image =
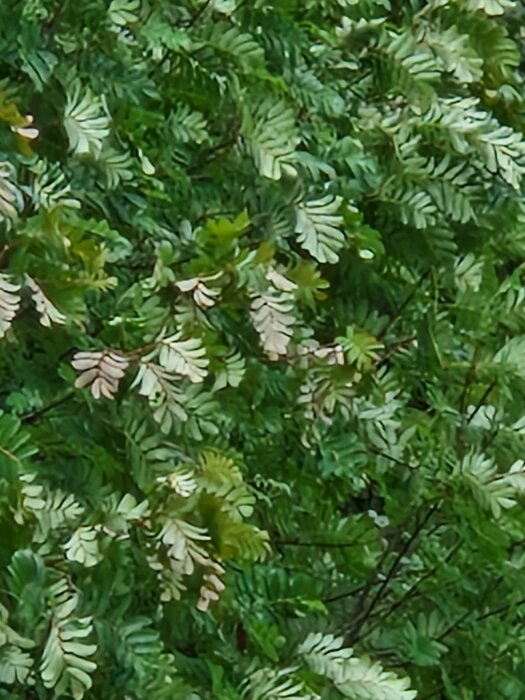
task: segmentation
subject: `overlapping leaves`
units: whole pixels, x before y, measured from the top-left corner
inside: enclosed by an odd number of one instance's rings
[[[346,697],[373,700],[421,697],[524,697],[519,619],[523,596],[523,366],[524,146],[522,6],[510,0],[275,2],[123,0],[51,4],[37,0],[0,7],[0,264],[1,407],[0,424],[0,561],[0,697],[169,699]]]

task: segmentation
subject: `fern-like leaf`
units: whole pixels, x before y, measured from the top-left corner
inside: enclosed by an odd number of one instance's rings
[[[197,609],[202,612],[207,612],[211,603],[218,601],[221,593],[225,590],[225,585],[219,577],[225,573],[225,570],[218,562],[210,560],[207,564],[207,568],[203,577],[203,583],[200,589],[199,598],[197,604]]]
[[[352,650],[343,646],[343,639],[328,635],[312,633],[298,649],[300,655],[314,672],[325,677],[332,682],[343,696],[356,700],[413,700],[416,696],[416,691],[409,689],[410,681],[406,678],[400,678],[390,672],[384,671],[381,665],[366,658],[357,658],[353,656]]]
[[[294,675],[297,669],[293,668],[285,668],[278,670],[263,668],[251,674],[245,683],[242,697],[245,700],[320,700],[320,696],[315,693],[307,691],[302,681]]]
[[[10,327],[13,320],[20,306],[20,285],[15,283],[6,274],[0,274],[0,338],[3,337]]]
[[[91,567],[96,565],[100,559],[100,554],[97,539],[97,532],[94,527],[84,526],[77,529],[70,538],[64,545],[64,549],[68,560],[76,562],[86,567]]]
[[[100,352],[80,352],[75,355],[72,361],[72,366],[81,373],[74,384],[78,388],[90,386],[93,397],[97,400],[102,396],[112,400],[117,391],[119,382],[124,375],[129,363],[127,359],[111,351],[104,351]]]
[[[247,143],[251,151],[260,174],[267,178],[274,180],[279,180],[284,172],[295,175],[296,171],[292,164],[298,139],[295,134],[295,121],[293,113],[284,103],[274,103],[266,99],[258,107],[243,129]]]
[[[190,109],[189,105],[180,105],[177,109],[171,116],[169,122],[171,133],[178,142],[186,144],[201,144],[208,138],[208,134],[206,121],[203,115],[199,112]]]
[[[33,279],[28,276],[26,276],[27,283],[31,291],[32,298],[39,316],[40,323],[45,327],[49,327],[54,324],[61,325],[66,324],[66,318],[57,308],[44,293],[38,284]]]
[[[109,18],[111,22],[119,27],[123,27],[129,24],[136,22],[138,18],[137,12],[140,10],[140,0],[112,0],[108,10]]]
[[[291,313],[294,309],[294,292],[296,285],[285,277],[271,268],[266,275],[269,285],[266,292],[254,295],[251,307],[251,314],[254,325],[260,336],[263,347],[270,359],[276,359],[280,356],[285,355],[290,342],[296,317]]]
[[[79,618],[73,615],[78,603],[77,591],[71,591],[67,582],[62,580],[53,586],[52,591],[54,597],[55,611],[42,655],[40,674],[45,687],[54,690],[56,695],[71,694],[75,700],[81,700],[92,685],[92,675],[98,665],[91,659],[98,647],[85,641],[93,633],[92,617]]]
[[[22,205],[22,195],[14,180],[14,169],[12,165],[6,162],[0,162],[0,223],[4,222],[8,224],[15,218]]]
[[[100,154],[104,139],[109,135],[109,120],[100,100],[94,96],[90,89],[82,86],[77,80],[68,94],[64,117],[64,125],[69,139],[70,147],[73,153],[81,155],[90,153],[96,157]]]
[[[339,258],[338,253],[345,243],[345,236],[341,229],[343,218],[337,213],[343,198],[327,195],[320,199],[303,203],[298,206],[296,212],[296,222],[295,231],[298,235],[298,243],[317,260],[322,263],[336,263]]]
[[[201,383],[207,375],[207,369],[209,362],[206,356],[206,352],[199,338],[183,339],[182,334],[178,333],[174,335],[161,340],[159,354],[159,364],[168,372],[186,376],[193,382]]]

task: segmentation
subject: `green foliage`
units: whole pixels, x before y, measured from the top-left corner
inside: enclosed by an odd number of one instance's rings
[[[394,674],[384,672],[379,664],[375,664],[366,658],[360,659],[354,658],[351,649],[342,647],[342,639],[336,638],[331,635],[311,634],[301,646],[299,651],[310,667],[314,672],[330,680],[344,697],[366,700],[370,698],[379,698],[383,700],[412,700],[416,695],[415,691],[407,689],[408,684],[406,679],[398,679]]]
[[[290,700],[523,699],[523,603],[525,322],[523,281],[525,198],[524,7],[510,0],[180,0],[8,0],[0,5],[0,378],[0,698],[151,700]]]

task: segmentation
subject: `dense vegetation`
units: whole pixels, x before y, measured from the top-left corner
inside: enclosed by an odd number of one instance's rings
[[[61,698],[119,700],[412,700],[522,700],[525,695],[525,546],[525,312],[525,182],[524,8],[512,0],[3,0],[0,4],[0,528],[0,697],[11,700]]]

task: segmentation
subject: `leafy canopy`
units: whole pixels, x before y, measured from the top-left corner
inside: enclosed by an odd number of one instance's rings
[[[512,0],[75,0],[5,0],[0,5],[0,329],[1,340],[0,491],[0,698],[298,700],[522,699],[525,695],[523,656],[525,439],[524,190],[525,159],[524,8]]]

